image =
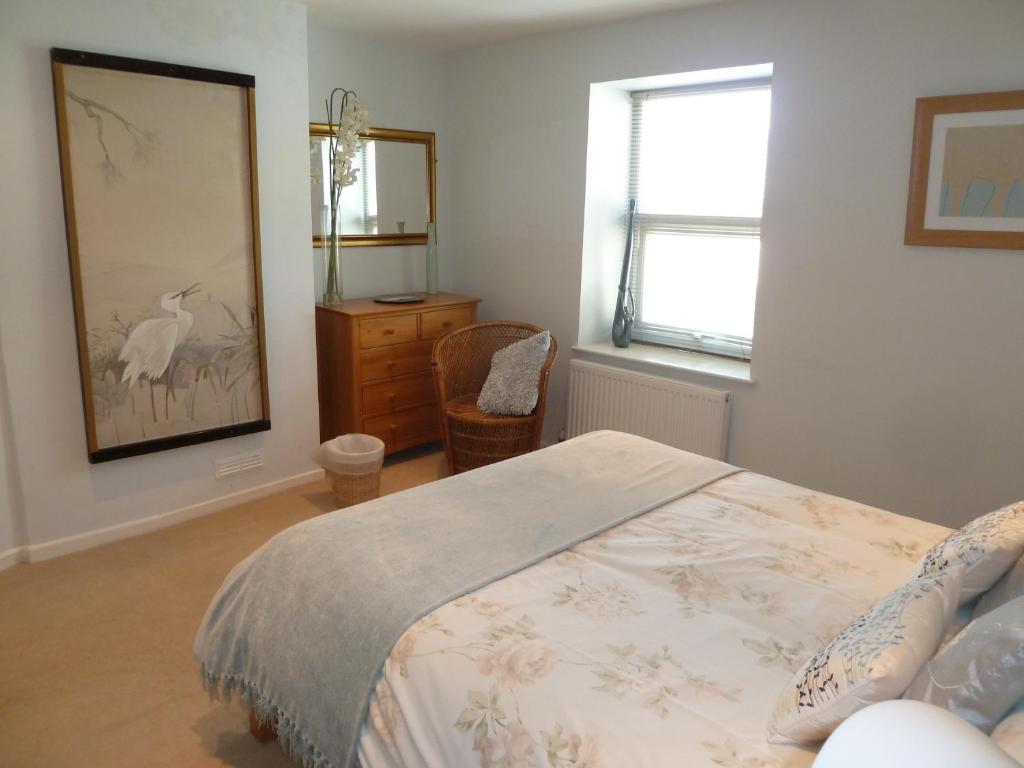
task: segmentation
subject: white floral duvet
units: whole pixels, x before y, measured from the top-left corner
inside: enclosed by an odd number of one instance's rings
[[[391,651],[360,738],[359,755],[363,768],[531,768],[642,768],[724,766],[731,768],[804,767],[813,762],[814,752],[766,743],[766,724],[780,691],[801,663],[848,622],[910,576],[916,559],[950,531],[744,471],[617,527],[571,549],[441,607],[412,626]]]

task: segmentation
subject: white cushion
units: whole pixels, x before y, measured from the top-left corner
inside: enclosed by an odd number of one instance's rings
[[[1021,700],[994,729],[991,736],[993,742],[1000,748],[1024,766],[1024,700]]]
[[[870,704],[900,697],[917,673],[936,651],[956,608],[963,575],[963,568],[948,568],[941,572],[913,579],[881,600],[870,610],[854,621],[806,662],[787,685],[774,710],[769,727],[769,741],[813,742],[824,739],[848,716]]]
[[[1024,502],[1018,502],[978,518],[954,532],[930,549],[919,563],[917,574],[924,575],[939,572],[951,566],[962,565],[966,568],[960,603],[964,604],[970,602],[986,591],[1008,570],[1024,551]]]
[[[990,732],[1024,694],[1024,596],[1005,604],[972,622],[921,669],[907,690],[905,697],[927,702],[944,708],[963,718],[986,733]]]
[[[984,593],[974,607],[973,618],[977,618],[1018,597],[1024,596],[1024,557],[1021,557],[989,590]]]
[[[1020,768],[988,738],[970,725],[940,708],[918,702],[898,700],[878,703],[855,714],[838,727],[822,747],[812,768]]]

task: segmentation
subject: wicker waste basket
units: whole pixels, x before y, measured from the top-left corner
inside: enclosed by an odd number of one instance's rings
[[[340,436],[324,443],[314,452],[313,459],[324,468],[332,487],[335,499],[339,507],[347,507],[379,497],[381,473],[385,449],[384,443],[379,439],[369,435],[353,433]]]

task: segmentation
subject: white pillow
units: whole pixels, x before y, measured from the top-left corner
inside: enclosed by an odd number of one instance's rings
[[[993,730],[991,737],[995,744],[1024,766],[1024,699],[1022,699]]]
[[[812,768],[1013,768],[1014,762],[987,737],[949,712],[937,707],[914,701],[896,700],[875,704],[855,714],[842,723],[824,744]]]
[[[977,618],[1016,598],[1024,595],[1024,557],[1021,557],[992,587],[981,596],[973,611],[973,618]]]
[[[1019,597],[982,616],[971,623],[920,670],[906,692],[905,698],[915,699],[943,707],[971,723],[988,734],[1024,694],[1024,597]]]
[[[963,568],[948,568],[940,572],[911,580],[881,600],[871,609],[853,622],[805,663],[787,685],[775,708],[769,726],[769,741],[777,743],[788,741],[811,742],[824,739],[847,717],[870,704],[900,697],[920,669],[936,651],[956,608],[963,575]]]
[[[986,591],[1008,570],[1024,551],[1024,502],[1017,502],[976,519],[954,532],[929,550],[918,564],[917,576],[936,573],[955,565],[962,565],[966,567],[960,605],[970,602]]]

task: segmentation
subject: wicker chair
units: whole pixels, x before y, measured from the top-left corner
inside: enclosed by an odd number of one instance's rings
[[[434,343],[432,359],[435,386],[440,412],[442,435],[450,474],[454,474],[523,454],[539,448],[544,414],[548,376],[557,354],[557,342],[552,336],[549,353],[540,374],[537,405],[531,415],[523,417],[496,416],[483,413],[477,408],[476,401],[489,372],[492,357],[495,352],[515,342],[539,333],[545,329],[523,323],[502,321],[476,324],[462,328],[440,338]]]

